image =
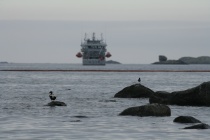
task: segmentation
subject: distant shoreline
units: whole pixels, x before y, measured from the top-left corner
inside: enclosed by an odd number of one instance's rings
[[[208,56],[192,57],[182,57],[177,60],[167,60],[167,57],[163,55],[159,55],[159,61],[157,62],[151,63],[154,64],[166,64],[177,65],[181,65],[196,64],[210,64],[210,57]]]
[[[7,64],[9,63],[5,61],[1,61],[0,64]]]

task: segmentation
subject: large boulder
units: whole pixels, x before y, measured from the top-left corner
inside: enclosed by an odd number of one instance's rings
[[[138,116],[142,117],[147,116],[171,116],[171,111],[169,107],[165,105],[159,104],[149,104],[145,105],[136,107],[131,107],[127,109],[126,109],[118,115],[123,115]]]
[[[51,107],[56,106],[67,106],[64,102],[58,101],[52,101],[45,106],[53,106]]]
[[[159,62],[167,61],[167,57],[163,55],[159,55]]]
[[[151,95],[149,101],[151,103],[156,103],[173,105],[188,106],[210,106],[210,82],[205,82],[196,87],[182,91],[176,91],[171,93],[161,92],[157,92]]]
[[[150,89],[140,84],[135,84],[127,87],[126,87],[117,93],[116,93],[114,97],[121,98],[149,98],[151,95],[152,94],[155,92]]]
[[[173,122],[180,123],[200,123],[202,122],[193,117],[189,116],[180,116],[176,118],[175,118]]]
[[[158,91],[156,92],[152,95],[150,96],[149,101],[151,103],[158,103],[165,104],[169,104],[169,100],[171,96],[171,93],[164,91]]]

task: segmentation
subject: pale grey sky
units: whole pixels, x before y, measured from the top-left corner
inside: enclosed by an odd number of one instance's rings
[[[75,55],[80,49],[80,44],[85,32],[90,33],[95,31],[99,38],[101,33],[103,33],[108,44],[107,48],[113,56],[110,59],[125,63],[151,63],[158,60],[158,55],[165,55],[170,59],[177,59],[183,56],[190,56],[194,57],[201,56],[210,56],[210,0],[0,0],[0,61],[16,62],[39,63],[81,63],[81,59],[76,58]]]

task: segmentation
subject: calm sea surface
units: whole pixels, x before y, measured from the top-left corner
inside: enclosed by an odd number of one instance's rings
[[[169,106],[173,114],[169,117],[147,117],[117,116],[120,112],[129,107],[144,105],[148,103],[148,99],[128,99],[112,98],[116,93],[125,87],[136,83],[138,78],[141,77],[143,85],[155,91],[172,91],[183,90],[197,86],[203,82],[210,81],[210,72],[57,72],[36,72],[0,71],[0,139],[9,140],[37,139],[44,140],[42,139],[56,140],[60,139],[97,140],[129,140],[152,139],[180,140],[189,139],[209,139],[210,130],[187,130],[181,129],[189,125],[172,123],[174,118],[181,115],[190,115],[200,120],[204,123],[210,124],[210,107],[193,107]],[[13,69],[33,69],[56,70],[76,70],[91,69],[108,70],[112,69],[115,70],[210,70],[210,65],[119,65],[93,66],[83,66],[80,64],[0,64],[0,70]],[[66,103],[67,107],[51,107],[43,106],[50,102],[48,94],[52,89],[59,100]]]

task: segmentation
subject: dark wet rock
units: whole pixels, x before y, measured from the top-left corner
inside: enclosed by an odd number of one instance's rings
[[[123,115],[138,116],[142,117],[147,116],[171,116],[171,111],[169,107],[165,105],[159,104],[149,104],[145,105],[136,107],[132,107],[124,110],[124,111],[119,114],[119,115]]]
[[[45,106],[67,106],[64,102],[58,101],[52,101]]]
[[[151,103],[156,103],[173,105],[188,106],[210,106],[210,82],[205,82],[196,87],[182,91],[176,91],[171,93],[163,92],[156,92],[156,93],[151,95],[149,101]]]
[[[180,116],[176,118],[175,118],[173,122],[180,123],[200,123],[202,122],[193,117],[189,116]]]
[[[149,98],[151,95],[152,94],[155,92],[150,89],[140,84],[135,84],[130,86],[129,86],[123,89],[117,93],[116,93],[114,97],[121,98]]]
[[[150,96],[149,101],[151,103],[158,103],[165,104],[169,104],[168,101],[169,97],[170,99],[171,94],[169,92],[163,91],[158,91],[156,92],[152,95]]]
[[[194,125],[192,126],[186,127],[183,129],[209,129],[210,127],[208,124],[201,123],[201,124]]]

